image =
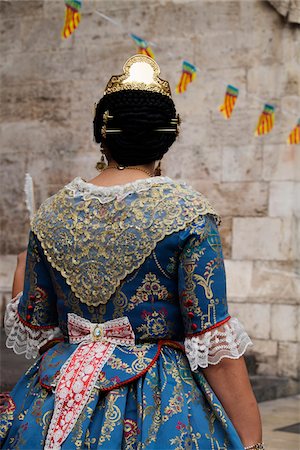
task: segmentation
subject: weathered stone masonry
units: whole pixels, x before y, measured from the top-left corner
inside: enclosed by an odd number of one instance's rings
[[[109,77],[119,72],[126,58],[134,53],[134,45],[125,33],[132,32],[159,44],[154,50],[164,78],[169,79],[174,90],[180,74],[181,62],[185,58],[200,67],[197,79],[183,96],[174,96],[183,121],[180,138],[164,160],[165,173],[174,178],[187,180],[208,197],[223,217],[221,232],[226,260],[230,311],[241,319],[254,341],[259,373],[296,377],[299,373],[297,364],[300,315],[298,303],[300,295],[299,266],[299,247],[300,147],[286,145],[286,138],[299,117],[277,111],[275,128],[270,135],[256,139],[254,131],[263,103],[256,96],[287,110],[300,111],[300,20],[297,2],[263,1],[200,1],[169,0],[136,1],[120,0],[84,1],[82,22],[74,35],[64,42],[60,36],[64,15],[64,1],[4,1],[0,2],[1,16],[1,125],[1,251],[2,257],[1,276],[2,305],[9,295],[16,254],[26,246],[29,223],[24,201],[23,187],[25,171],[30,172],[34,179],[38,204],[78,174],[86,179],[93,176],[98,150],[92,139],[93,103],[98,100]],[[226,122],[217,110],[222,102],[227,82],[240,88],[240,95],[231,120]],[[115,27],[95,13],[96,8],[121,23],[123,28]]]

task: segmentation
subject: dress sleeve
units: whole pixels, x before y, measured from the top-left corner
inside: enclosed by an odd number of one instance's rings
[[[213,217],[208,215],[203,216],[183,233],[182,240],[182,250],[179,258],[178,275],[178,285],[179,297],[185,332],[185,349],[192,370],[195,371],[199,368],[204,368],[211,364],[218,364],[224,357],[236,359],[243,355],[248,345],[252,345],[251,340],[238,319],[229,315],[226,294],[226,279],[222,249],[218,228]]]
[[[24,289],[13,299],[7,305],[4,321],[5,329],[7,336],[6,346],[13,349],[16,354],[25,354],[26,358],[35,358],[38,354],[39,349],[49,341],[62,336],[61,332],[58,326],[58,322],[56,306],[56,295],[52,283],[51,278],[40,243],[33,232],[30,232],[27,255],[25,274]]]

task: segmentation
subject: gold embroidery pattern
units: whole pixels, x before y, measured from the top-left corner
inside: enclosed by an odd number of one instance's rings
[[[85,304],[95,306],[106,303],[124,278],[140,266],[151,253],[158,242],[166,236],[183,229],[200,215],[212,214],[219,224],[220,219],[205,197],[188,186],[171,182],[152,184],[150,188],[104,204],[97,200],[97,192],[89,197],[75,191],[67,186],[43,203],[32,221],[31,227],[41,243],[49,263],[62,274],[76,296]]]
[[[127,309],[132,311],[138,304],[143,303],[150,300],[152,302],[160,300],[167,299],[169,295],[168,291],[165,286],[162,285],[156,275],[150,272],[145,275],[142,285],[137,288],[136,294],[131,297]]]
[[[166,338],[173,330],[173,322],[167,320],[166,315],[166,311],[164,308],[158,311],[148,312],[143,313],[144,322],[141,326],[137,327],[137,331],[141,334],[140,339]]]
[[[137,435],[140,434],[140,430],[138,428],[136,421],[126,418],[128,419],[124,419],[124,448],[126,448],[126,450],[135,450],[137,445]]]
[[[6,435],[11,426],[12,426],[14,413],[15,409],[15,405],[13,400],[9,394],[10,393],[5,393],[1,394],[1,399],[4,403],[1,407],[1,415],[0,434],[0,438],[5,438]]]
[[[117,425],[121,425],[122,415],[120,409],[116,404],[119,397],[124,396],[124,388],[119,390],[111,391],[106,397],[103,402],[101,406],[105,408],[104,422],[101,428],[100,437],[98,441],[98,446],[100,446],[111,439],[111,435],[114,429]]]

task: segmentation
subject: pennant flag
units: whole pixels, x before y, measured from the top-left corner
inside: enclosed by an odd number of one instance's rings
[[[147,41],[133,34],[130,34],[130,36],[134,41],[138,48],[138,53],[146,55],[154,59],[154,54],[152,50],[148,45]]]
[[[223,105],[219,106],[219,111],[224,114],[225,119],[229,119],[231,116],[239,93],[239,90],[233,86],[232,85],[228,85],[226,91]]]
[[[197,67],[192,64],[186,61],[183,61],[181,78],[176,88],[176,93],[182,93],[186,91],[188,84],[192,82],[196,77]]]
[[[288,138],[287,143],[290,144],[299,144],[300,142],[300,120],[299,118],[298,122],[291,132]]]
[[[267,134],[271,131],[274,125],[275,117],[274,110],[275,112],[275,107],[271,105],[267,104],[265,104],[264,109],[259,118],[255,133],[256,136]]]
[[[82,3],[82,0],[65,0],[66,9],[65,14],[65,20],[64,27],[62,31],[62,37],[64,38],[68,38],[75,30],[78,26],[81,17],[79,11],[81,7]]]

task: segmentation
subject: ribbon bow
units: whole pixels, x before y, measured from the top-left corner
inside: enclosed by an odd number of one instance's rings
[[[66,439],[72,430],[80,414],[85,406],[96,383],[99,375],[103,367],[115,349],[116,345],[134,345],[135,341],[134,333],[128,318],[124,317],[108,321],[102,324],[96,324],[73,313],[68,313],[68,326],[69,340],[71,344],[79,344],[77,348],[63,366],[61,370],[55,393],[55,405],[44,448],[48,450],[52,449],[59,450],[62,444]]]

